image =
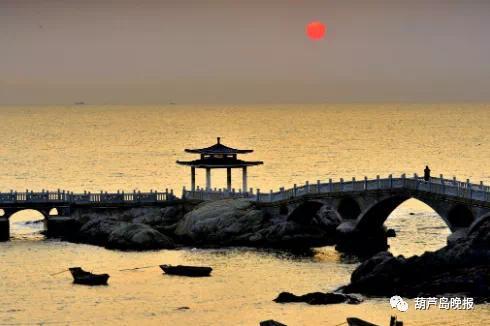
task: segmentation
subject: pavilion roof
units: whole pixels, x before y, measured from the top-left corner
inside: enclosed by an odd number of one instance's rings
[[[220,141],[220,137],[217,138],[217,143],[209,147],[198,149],[185,149],[185,152],[191,153],[204,154],[242,154],[249,153],[253,152],[253,150],[243,149],[237,149],[233,148],[223,145]]]
[[[177,161],[177,163],[181,165],[185,165],[200,168],[237,168],[242,167],[260,165],[264,163],[261,161],[247,161],[231,158],[216,158],[210,157],[212,158],[207,158],[190,161]]]

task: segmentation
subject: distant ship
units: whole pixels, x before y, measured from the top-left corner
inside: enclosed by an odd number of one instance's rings
[[[74,102],[74,105],[85,105],[85,102],[81,101],[79,102]]]

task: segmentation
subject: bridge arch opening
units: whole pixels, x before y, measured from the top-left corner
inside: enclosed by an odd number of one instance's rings
[[[5,211],[2,209],[0,209],[0,217],[4,216],[5,215]]]
[[[288,219],[296,222],[306,224],[310,222],[312,218],[316,215],[319,210],[324,204],[320,202],[312,201],[307,201],[302,203],[292,211],[288,217]]]
[[[345,219],[353,220],[358,218],[361,213],[361,209],[359,203],[358,205],[357,201],[350,197],[346,197],[341,200],[338,206],[337,211],[342,218]]]
[[[451,232],[445,220],[432,207],[420,200],[413,198],[409,198],[397,206],[388,216],[384,224],[385,228],[395,230],[397,236],[388,239],[389,249],[394,255],[400,255],[411,256],[415,254],[419,255],[427,251],[432,251],[437,250],[443,247],[447,244],[447,238]]]
[[[473,222],[474,220],[474,216],[470,209],[466,206],[461,204],[458,204],[451,208],[451,209],[448,214],[448,220],[451,225],[455,228],[469,227]]]
[[[25,209],[16,212],[9,216],[9,224],[10,238],[13,239],[36,239],[36,240],[44,238],[43,232],[47,229],[46,220],[46,216],[39,211],[31,209]]]
[[[57,208],[51,208],[53,209],[49,210],[48,215],[51,216],[55,216],[59,215]]]

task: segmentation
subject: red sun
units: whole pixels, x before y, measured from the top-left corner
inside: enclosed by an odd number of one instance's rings
[[[326,25],[321,22],[317,21],[314,21],[309,23],[306,27],[306,33],[309,38],[313,40],[319,40],[323,39],[326,33]]]

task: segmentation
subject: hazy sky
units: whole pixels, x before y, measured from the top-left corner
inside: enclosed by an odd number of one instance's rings
[[[79,101],[101,104],[199,103],[278,103],[367,101],[372,102],[409,101],[413,102],[490,101],[490,1],[486,0],[340,0],[336,1],[280,0],[238,0],[110,1],[0,0],[0,104],[61,104]],[[310,41],[305,34],[305,25],[312,20],[320,20],[328,25],[328,36],[321,42]]]

